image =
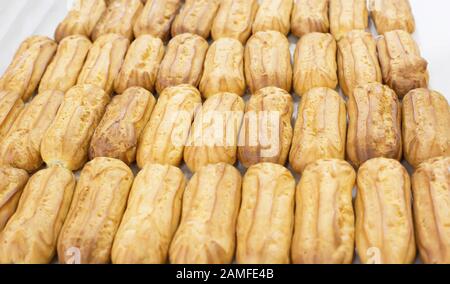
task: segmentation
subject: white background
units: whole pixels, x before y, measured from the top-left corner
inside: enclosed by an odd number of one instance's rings
[[[68,0],[0,0],[0,44],[1,48],[0,57],[0,75],[4,72],[20,42],[28,36],[35,34],[53,36],[54,31],[60,21],[64,18],[67,13]],[[434,89],[442,93],[450,100],[450,17],[448,12],[450,9],[450,1],[446,0],[410,0],[412,6],[416,21],[417,30],[414,36],[420,47],[424,58],[428,60],[429,64],[430,78],[430,88]]]

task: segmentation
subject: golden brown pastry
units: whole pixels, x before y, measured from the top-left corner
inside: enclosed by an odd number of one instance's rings
[[[201,37],[193,34],[185,33],[175,37],[169,42],[165,56],[161,63],[156,82],[156,89],[158,93],[161,93],[165,88],[185,84],[189,84],[195,87],[197,87],[200,82],[203,70],[203,66],[206,54],[209,46],[207,41]]]
[[[296,264],[351,264],[353,260],[354,248],[355,220],[352,201],[352,191],[355,184],[356,174],[352,167],[344,160],[331,159],[317,161],[309,165],[303,173],[300,182],[297,187],[296,202],[295,228],[292,246],[292,261]]]
[[[0,164],[22,169],[31,173],[39,169],[43,163],[40,151],[41,142],[45,133],[52,123],[56,116],[58,110],[64,98],[64,93],[57,91],[46,91],[34,97],[32,101],[23,109],[12,127],[8,133],[0,143]]]
[[[57,49],[57,43],[47,37],[41,36],[32,36],[23,41],[14,56],[12,61],[0,79],[0,90],[18,91],[23,101],[27,101],[34,93],[48,65],[52,59]]]
[[[94,41],[101,36],[106,34],[113,33],[121,35],[127,38],[131,41],[134,37],[133,32],[133,28],[135,23],[137,19],[140,15],[143,9],[143,3],[139,0],[116,0],[108,6],[106,10],[96,25],[92,33],[92,38]]]
[[[120,226],[117,232],[112,250],[112,262],[116,264],[163,264],[167,262],[169,247],[176,230],[178,226],[181,213],[182,196],[186,185],[186,180],[182,171],[175,167],[167,165],[149,164],[137,175],[129,196],[128,205]]]
[[[82,171],[76,187],[72,203],[68,214],[61,231],[59,238],[57,247],[59,262],[63,264],[105,264],[110,262],[113,241],[126,207],[128,195],[134,178],[133,174],[129,167],[119,160],[108,158],[96,158],[87,164]]]
[[[79,75],[83,66],[88,53],[92,45],[89,39],[84,36],[78,35],[69,36],[62,40],[59,45],[55,56],[50,64],[47,68],[40,82],[39,89],[39,93],[50,90],[55,90],[63,92],[67,92],[72,87],[76,84]]]
[[[242,191],[242,202],[237,225],[237,254],[236,259],[239,264],[290,264],[290,251],[294,222],[295,179],[289,171],[281,165],[269,163],[260,163],[249,168],[244,177]]]
[[[135,40],[130,46],[120,71],[115,81],[115,90],[118,94],[122,94],[126,90],[131,87],[141,87],[153,92],[155,83],[160,65],[165,53],[165,48],[161,39],[148,35],[142,35]]]
[[[148,122],[156,102],[152,94],[144,89],[137,87],[130,88],[121,95],[115,96],[107,107],[104,115],[102,119],[94,133],[90,146],[90,158],[101,157],[107,157],[119,159],[129,165],[135,161],[137,148],[139,139],[144,128]]]
[[[113,89],[114,81],[118,75],[122,65],[126,53],[129,46],[129,40],[122,36],[115,34],[108,34],[100,37],[96,40],[90,50],[84,66],[78,78],[78,84],[91,84],[101,88],[109,95],[112,93]]]
[[[209,38],[212,24],[215,17],[219,8],[221,0],[186,0],[179,13],[176,17],[172,25],[171,32],[173,37],[183,33],[189,33],[196,34],[206,39]]]
[[[92,32],[100,18],[106,10],[106,5],[104,0],[76,0],[74,5],[68,14],[63,21],[59,24],[55,33],[55,38],[57,42],[59,42],[66,37],[73,35],[83,35],[90,38]]]
[[[190,132],[184,152],[184,160],[191,172],[196,172],[208,164],[227,163],[233,166],[237,159],[237,154],[238,136],[244,113],[245,104],[243,99],[237,95],[232,93],[219,93],[207,99],[197,114],[191,128]]]
[[[10,218],[15,212],[24,187],[25,187],[29,177],[26,171],[9,167],[0,166],[0,233],[7,223]]]
[[[335,90],[325,88],[314,88],[303,96],[298,109],[297,121],[295,125],[293,141],[289,159],[292,167],[296,172],[301,173],[307,165],[321,159],[345,159],[345,154],[347,118],[346,106],[344,101]]]
[[[414,33],[415,29],[415,22],[414,17],[412,13],[411,6],[409,0],[369,0],[369,8],[371,16],[375,24],[378,34],[383,34],[390,31],[397,30],[402,30],[406,31],[410,33]]]
[[[230,92],[238,95],[243,96],[246,90],[246,84],[244,72],[244,47],[239,41],[231,38],[220,38],[212,43],[206,55],[203,74],[199,86],[199,88],[204,98],[208,98],[215,94],[223,92]]]
[[[76,181],[72,172],[59,166],[54,166],[38,172],[31,177],[22,194],[17,210],[4,229],[0,234],[0,263],[15,264],[50,264],[56,252],[56,247],[58,236],[69,209],[71,203]]]
[[[247,168],[258,163],[267,162],[285,165],[292,140],[293,131],[291,121],[294,106],[292,96],[284,90],[274,87],[266,87],[258,91],[250,97],[245,109],[245,114],[239,137],[238,157],[243,166]]]
[[[366,160],[376,157],[385,157],[400,160],[402,153],[400,126],[401,113],[400,104],[396,97],[394,92],[386,86],[377,83],[373,83],[356,88],[354,94],[350,99],[348,105],[350,119],[347,146],[348,155],[350,159],[357,166],[361,164]]]
[[[24,107],[24,104],[21,98],[21,94],[16,91],[6,91],[0,90],[0,142],[2,141],[12,126]]]
[[[316,87],[326,87],[332,89],[336,89],[338,83],[336,55],[337,47],[335,39],[331,34],[319,33],[313,33],[303,35],[297,44],[294,56],[294,68],[293,83],[296,94],[301,95]]]
[[[171,244],[169,254],[171,263],[176,264],[230,264],[233,260],[235,249],[236,224],[241,200],[241,187],[242,179],[240,173],[232,166],[221,162],[220,164],[210,165],[204,167],[192,177],[187,186],[183,197],[181,222]]]
[[[140,138],[137,153],[137,163],[139,168],[143,168],[147,163],[157,163],[178,166],[182,160],[184,147],[189,134],[196,109],[201,106],[201,97],[199,91],[193,87],[188,85],[181,85],[174,87],[170,87],[164,90],[160,95],[149,122],[146,126]]]
[[[382,157],[400,160],[402,155],[401,116],[401,106],[395,93],[389,87],[376,83],[364,85],[356,88],[348,103],[349,122],[347,140],[347,157],[355,167],[359,167],[363,163],[368,160],[373,158]]]
[[[368,28],[368,24],[369,18],[367,7],[367,0],[330,0],[329,3],[330,30],[334,37],[338,40],[342,37],[347,33],[353,30],[364,30]]]
[[[395,91],[400,98],[404,96],[410,91],[417,88],[426,88],[428,85],[429,75],[427,67],[428,65],[427,61],[421,57],[420,51],[418,46],[410,34],[404,31],[398,30],[386,33],[378,39],[377,46],[379,59],[382,70],[383,81]]]
[[[446,225],[449,223],[450,215],[450,157],[439,157],[427,161],[421,164],[412,177],[413,201],[415,228],[417,243],[421,259],[425,264],[450,264],[450,228]]]
[[[146,34],[161,38],[163,41],[167,41],[169,38],[171,26],[182,4],[182,0],[148,0],[146,3],[142,12],[138,18],[134,26],[134,33],[136,37]]]
[[[360,85],[377,82],[382,83],[382,75],[380,66],[378,60],[375,41],[371,34],[363,31],[352,31],[345,35],[338,43],[338,51],[337,55],[338,67],[339,83],[342,90],[346,96],[350,96],[354,88]]]
[[[298,37],[301,37],[306,34],[313,32],[328,33],[330,25],[329,20],[328,10],[329,6],[329,0],[295,0],[292,14],[291,29],[292,34]]]
[[[402,127],[404,154],[405,158],[413,167],[417,167],[421,163],[431,158],[442,156],[450,156],[450,110],[449,105],[445,97],[438,92],[426,89],[417,89],[410,92],[403,98],[402,111],[403,120]]]
[[[368,161],[359,169],[357,180],[357,191],[355,207],[356,219],[355,235],[356,239],[356,248],[361,262],[365,264],[409,264],[415,261],[416,249],[412,216],[410,179],[406,170],[398,161],[384,158],[377,158]]]
[[[245,73],[247,84],[252,94],[265,87],[272,86],[278,87],[290,92],[292,83],[292,75],[291,56],[289,48],[289,40],[282,34],[275,31],[269,31],[267,32],[259,32],[253,35],[249,40],[245,48]]]
[[[280,32],[286,36],[289,34],[291,25],[290,21],[293,4],[293,0],[263,0],[259,8],[254,21],[252,28],[253,33],[256,33],[260,31],[267,31],[272,30]]]
[[[79,85],[70,89],[65,95],[64,100],[59,109],[55,119],[44,135],[41,142],[41,154],[44,161],[49,165],[59,164],[70,170],[74,171],[82,168],[87,160],[90,142],[95,129],[103,116],[106,106],[109,102],[109,96],[101,89],[92,85]]]
[[[237,39],[244,45],[252,32],[252,27],[259,5],[257,0],[221,0],[221,4],[212,26],[211,35],[214,41],[224,37]]]

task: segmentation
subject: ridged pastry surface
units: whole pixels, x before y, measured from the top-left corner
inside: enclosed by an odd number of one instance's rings
[[[421,260],[427,264],[450,264],[450,227],[447,225],[450,221],[450,157],[439,157],[428,160],[419,165],[412,178],[414,218],[417,240],[417,244]]]
[[[342,160],[328,159],[330,160],[319,160],[309,165],[303,173],[300,182],[297,186],[296,202],[295,228],[292,246],[292,261],[296,264],[352,264],[354,253],[355,220],[352,199],[352,191],[355,184],[356,174],[352,167],[346,162]]]
[[[49,264],[53,259],[56,251],[56,247],[58,236],[69,209],[75,185],[75,177],[70,171],[59,166],[54,166],[38,172],[31,177],[22,194],[17,210],[10,220],[5,228],[0,234],[0,263],[23,264]]]
[[[112,250],[112,262],[126,264],[163,264],[167,262],[169,247],[180,220],[182,198],[186,184],[186,180],[182,171],[175,167],[167,165],[152,164],[148,164],[136,177],[131,190],[126,211],[125,212],[122,221],[115,238]]]
[[[260,163],[249,168],[244,177],[243,181],[241,210],[239,214],[237,226],[237,254],[236,259],[238,264],[290,264],[290,251],[294,222],[294,212],[295,180],[291,173],[287,169],[280,165],[269,163]]]
[[[209,165],[204,167],[192,177],[187,186],[183,197],[182,212],[182,216],[181,221],[170,248],[170,262],[174,264],[231,264],[235,253],[236,224],[241,200],[241,187],[242,179],[240,173],[231,165],[220,163],[221,164]]]
[[[96,158],[87,164],[83,169],[76,187],[72,203],[68,214],[61,231],[59,238],[57,247],[59,262],[63,264],[79,263],[84,264],[106,264],[110,262],[111,256],[111,250],[115,236],[127,204],[128,195],[133,182],[134,177],[130,168],[125,164],[119,160],[107,158]]]
[[[356,218],[356,248],[361,262],[367,264],[411,264],[416,258],[416,249],[412,213],[412,204],[410,178],[406,170],[398,161],[384,158],[377,158],[368,161],[359,169],[357,180],[357,193],[355,206]]]

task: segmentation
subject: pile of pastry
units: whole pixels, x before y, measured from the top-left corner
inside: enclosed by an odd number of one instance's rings
[[[418,252],[424,263],[450,263],[450,110],[444,96],[428,88],[427,64],[411,34],[416,29],[409,0],[362,0],[79,0],[57,28],[54,39],[35,35],[23,41],[0,81],[0,263],[51,263],[57,255],[60,263],[184,263],[192,264],[261,263],[352,263],[357,256],[362,263],[413,263]],[[288,34],[299,38],[292,61]],[[379,35],[377,39],[368,32],[369,12]],[[403,158],[415,169],[411,177],[401,162]],[[294,106],[298,104],[298,113],[294,122]],[[192,175],[181,170],[185,165]]]

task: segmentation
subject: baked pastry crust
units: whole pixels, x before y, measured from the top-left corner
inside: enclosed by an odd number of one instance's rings
[[[134,33],[136,37],[146,34],[161,38],[163,41],[167,41],[169,39],[171,26],[182,4],[182,0],[148,0],[146,3],[142,12],[138,18],[134,26]]]
[[[232,264],[235,250],[236,225],[241,199],[241,187],[242,179],[240,173],[232,166],[221,162],[220,164],[210,165],[204,167],[192,177],[187,186],[183,198],[182,215],[181,222],[171,244],[170,251],[170,262],[174,264]]]
[[[210,35],[211,28],[215,17],[220,6],[221,0],[186,0],[179,13],[176,17],[172,25],[171,33],[173,37],[183,33],[189,33],[196,34],[206,39],[208,39]]]
[[[244,47],[239,41],[231,38],[220,38],[212,43],[207,52],[204,64],[204,71],[199,86],[202,96],[206,99],[217,93],[226,92],[236,93],[238,95],[243,96],[246,90],[246,84],[244,72]]]
[[[354,215],[352,200],[352,191],[355,184],[356,174],[352,167],[344,160],[331,159],[329,160],[319,160],[309,165],[303,173],[300,182],[297,186],[295,228],[292,246],[292,261],[296,264],[351,264],[354,256],[354,236],[355,232]]]
[[[53,122],[44,135],[41,142],[41,154],[43,159],[47,165],[59,164],[70,170],[74,171],[82,168],[87,161],[90,142],[93,134],[104,113],[106,106],[109,102],[109,96],[101,89],[92,85],[77,85],[69,90],[65,95],[64,99]]]
[[[87,164],[82,171],[76,187],[72,203],[68,214],[61,231],[59,238],[57,247],[59,263],[69,263],[78,262],[82,264],[106,264],[110,262],[113,241],[126,207],[128,195],[134,178],[133,174],[129,167],[119,160],[107,158],[96,158]],[[73,251],[78,252],[73,255]],[[78,255],[80,259],[76,259]]]
[[[152,94],[144,89],[137,87],[130,88],[121,95],[115,96],[107,107],[104,115],[94,133],[90,146],[90,158],[101,157],[106,157],[119,159],[129,165],[135,161],[138,142],[144,128],[148,122],[156,102]]]
[[[429,75],[427,67],[428,65],[427,61],[421,57],[420,51],[418,46],[410,34],[404,31],[396,30],[386,33],[378,39],[377,46],[379,59],[382,70],[383,80],[387,85],[395,91],[400,98],[407,94],[410,91],[417,88],[424,88],[428,87]]]
[[[106,10],[107,7],[104,0],[76,0],[74,7],[69,12],[65,18],[58,26],[55,32],[55,38],[58,43],[66,37],[73,35],[83,35],[87,37],[90,37],[93,30],[103,14]]]
[[[286,36],[289,34],[291,26],[291,14],[293,6],[293,0],[263,0],[257,12],[252,28],[253,33],[261,31],[267,31],[272,30],[280,32]]]
[[[375,82],[382,83],[382,74],[377,55],[376,46],[376,42],[371,34],[363,31],[356,30],[348,33],[338,42],[338,51],[337,55],[339,83],[344,94],[349,97],[353,91],[357,86]]]
[[[415,29],[415,22],[411,7],[409,0],[369,0],[369,8],[371,16],[375,24],[378,34],[383,34],[390,31],[397,30],[402,30],[406,31],[410,33],[414,33]]]
[[[149,164],[136,176],[128,201],[128,205],[119,228],[115,237],[114,244],[112,250],[112,262],[116,264],[163,264],[167,261],[169,247],[179,223],[181,212],[182,197],[186,184],[186,180],[182,171],[175,167],[167,165]]]
[[[287,159],[292,140],[293,132],[291,121],[294,106],[292,96],[284,90],[274,87],[268,87],[261,89],[251,96],[246,106],[244,118],[239,137],[238,157],[243,166],[247,168],[256,164],[264,162],[274,163],[284,165]]]
[[[249,40],[245,48],[245,73],[247,84],[252,94],[265,87],[274,86],[290,92],[292,84],[292,74],[291,57],[288,39],[281,33],[274,31],[269,31],[267,32],[259,32],[253,35]]]
[[[0,90],[0,142],[2,141],[12,126],[24,107],[24,103],[21,98],[21,94],[16,91],[6,91]]]
[[[28,104],[23,109],[8,133],[4,137],[0,144],[0,164],[22,169],[31,173],[37,170],[41,167],[43,162],[40,151],[41,142],[45,133],[52,123],[56,116],[58,110],[64,98],[64,93],[57,91],[45,91],[34,97],[32,101]]]
[[[420,253],[421,260],[427,264],[450,264],[450,228],[445,225],[449,223],[450,216],[450,157],[437,157],[422,163],[415,172],[412,178],[414,218],[418,249]]]
[[[409,264],[414,262],[416,255],[416,248],[412,215],[410,179],[406,170],[398,161],[384,158],[377,158],[368,161],[362,165],[358,172],[357,183],[357,191],[355,207],[356,215],[356,248],[361,262],[365,264]]]
[[[125,56],[130,43],[129,40],[122,36],[117,34],[108,34],[100,37],[96,40],[90,50],[84,66],[78,78],[77,82],[79,85],[84,84],[91,84],[101,88],[108,94],[111,95],[113,90],[114,82],[120,71]]]
[[[205,57],[209,46],[207,41],[201,37],[193,34],[185,33],[175,37],[169,42],[166,53],[163,60],[162,60],[156,82],[156,89],[158,93],[161,93],[165,88],[185,84],[189,84],[197,88],[202,76]]]
[[[289,171],[281,165],[269,163],[262,163],[250,167],[244,177],[243,182],[241,211],[240,209],[237,226],[237,254],[236,259],[239,264],[290,264],[290,251],[294,222],[295,179]]]
[[[417,89],[410,92],[404,97],[402,105],[402,112],[403,120],[402,127],[404,155],[409,164],[416,168],[421,163],[431,158],[442,156],[450,156],[450,110],[449,105],[445,97],[438,92],[426,89]]]
[[[233,38],[238,40],[244,45],[252,32],[252,27],[259,5],[257,0],[222,0],[219,9],[212,26],[211,35],[213,40],[217,40],[220,38]]]
[[[18,91],[23,101],[27,101],[33,94],[37,88],[40,81],[48,65],[52,59],[57,49],[57,43],[47,37],[41,36],[32,36],[24,40],[16,52],[10,64],[0,79],[0,90]]]
[[[368,28],[369,20],[369,15],[367,7],[367,0],[329,0],[329,7],[330,29],[336,40],[340,40],[344,35],[353,30],[365,30]]]
[[[292,14],[291,27],[291,33],[300,38],[309,33],[315,32],[324,33],[328,33],[330,28],[329,15],[329,0],[295,0]]]
[[[296,94],[301,95],[316,87],[326,87],[335,90],[338,84],[336,55],[337,49],[337,45],[335,39],[331,34],[317,33],[313,32],[305,35],[301,37],[297,44],[294,56],[294,68],[293,83]]]
[[[345,151],[347,128],[347,114],[345,102],[336,91],[326,88],[314,88],[303,96],[298,109],[297,119],[294,130],[294,134],[289,159],[293,170],[299,173],[303,172],[307,165],[321,159],[345,159]]]
[[[107,7],[106,11],[102,15],[92,32],[92,37],[93,41],[97,40],[101,36],[106,34],[113,33],[121,35],[127,38],[132,41],[134,37],[133,29],[134,25],[141,13],[144,7],[141,0],[115,0],[109,5]]]
[[[3,230],[11,216],[15,213],[22,191],[25,186],[27,182],[29,177],[26,171],[0,165],[0,232]]]
[[[78,35],[70,36],[65,38],[60,42],[56,53],[53,59],[47,68],[39,84],[39,93],[50,90],[57,90],[62,92],[66,92],[76,84],[79,75],[85,62],[85,60],[92,45],[91,41],[84,36]]]
[[[142,35],[135,40],[130,46],[127,53],[123,64],[114,84],[115,90],[118,94],[121,94],[131,87],[141,87],[153,92],[160,65],[165,53],[165,48],[163,42],[158,38],[148,35]]]
[[[46,264],[51,263],[56,252],[56,247],[58,236],[69,209],[76,181],[74,175],[68,170],[58,166],[54,166],[38,172],[31,177],[22,194],[17,210],[4,229],[0,234],[0,263],[23,264]]]
[[[160,95],[149,122],[146,126],[140,138],[137,154],[137,163],[139,168],[143,168],[147,163],[157,163],[178,166],[182,160],[183,156],[184,147],[190,131],[192,122],[197,108],[201,106],[201,95],[197,89],[189,85],[181,85],[179,86],[166,88]]]
[[[347,154],[348,158],[355,167],[359,167],[363,163],[368,160],[374,158],[382,157],[400,160],[402,157],[401,115],[401,106],[395,93],[388,87],[377,83],[373,83],[357,87],[354,91],[348,102],[348,108],[349,122],[347,140]]]
[[[196,172],[207,164],[226,163],[234,165],[237,159],[237,148],[239,131],[244,113],[245,104],[243,99],[237,95],[232,93],[219,93],[207,99],[197,114],[193,123],[191,129],[184,152],[184,160],[191,172]]]

